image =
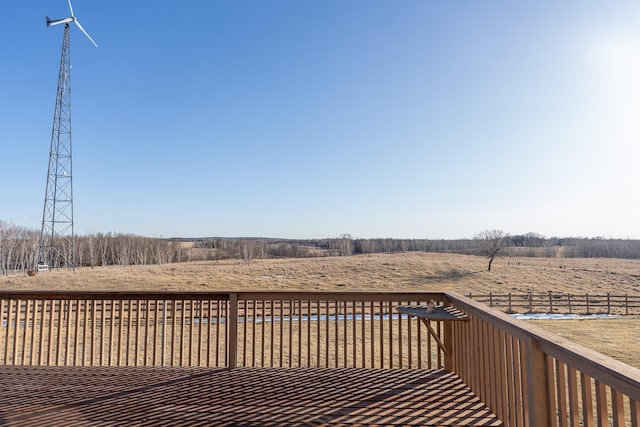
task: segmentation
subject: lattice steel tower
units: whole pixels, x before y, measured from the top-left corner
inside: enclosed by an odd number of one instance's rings
[[[70,0],[68,0],[71,16],[63,19],[52,20],[47,16],[46,21],[47,26],[64,24],[64,30],[52,133],[41,231],[38,258],[38,265],[47,265],[52,268],[61,267],[75,267],[75,254],[73,212],[72,157],[71,100],[70,23],[74,22],[96,47],[98,46],[75,18]]]
[[[58,267],[74,267],[75,263],[73,212],[71,108],[70,43],[70,31],[69,24],[65,22],[56,100],[52,133],[41,231],[38,263],[47,265],[53,268]]]

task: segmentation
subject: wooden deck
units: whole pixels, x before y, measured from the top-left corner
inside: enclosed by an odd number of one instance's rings
[[[320,368],[242,368],[231,370],[219,368],[98,367],[50,367],[0,366],[0,425],[46,426],[55,425],[146,425],[285,426],[387,426],[410,425],[433,426],[453,425],[462,426],[502,426],[500,422],[457,376],[441,370],[371,369],[349,368],[332,369]]]

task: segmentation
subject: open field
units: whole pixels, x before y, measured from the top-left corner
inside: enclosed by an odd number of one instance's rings
[[[486,260],[480,257],[446,254],[418,253],[401,253],[322,258],[297,259],[257,260],[248,265],[232,260],[146,266],[95,268],[83,268],[72,272],[61,270],[33,277],[13,276],[0,278],[0,287],[10,290],[198,290],[254,290],[258,289],[291,290],[401,290],[408,291],[451,290],[463,293],[509,293],[542,292],[640,294],[640,260],[539,258],[497,258],[490,273],[486,271]],[[586,346],[640,368],[640,317],[613,320],[535,321],[537,325],[567,337]]]
[[[12,276],[0,278],[0,285],[5,289],[26,290],[30,289],[117,290],[245,290],[268,289],[323,290],[454,290],[461,293],[524,293],[528,292],[613,293],[640,293],[640,260],[537,258],[497,258],[490,273],[486,271],[487,264],[484,258],[472,256],[412,252],[414,253],[362,255],[347,257],[255,260],[247,266],[236,260],[211,261],[147,266],[82,268],[74,272],[59,270],[33,277]]]
[[[640,357],[639,353],[640,347],[640,316],[631,316],[627,318],[613,319],[567,320],[540,320],[529,322],[606,355],[640,369]]]

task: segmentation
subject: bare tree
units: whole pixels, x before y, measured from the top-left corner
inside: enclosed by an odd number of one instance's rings
[[[239,242],[239,253],[241,261],[248,265],[249,265],[254,258],[257,246],[255,241],[247,239],[244,239]]]
[[[344,233],[334,239],[328,239],[328,243],[331,254],[342,256],[349,256],[353,255],[353,251],[355,246],[353,238],[349,233]]]
[[[0,276],[21,271],[23,274],[34,265],[37,257],[38,243],[39,234],[33,230],[0,221]]]
[[[347,233],[343,233],[338,238],[339,242],[340,254],[343,256],[352,256],[353,252],[354,245],[352,236]]]
[[[96,239],[94,235],[93,234],[89,234],[87,238],[89,238],[88,239],[89,260],[91,268],[94,268],[96,264]]]
[[[269,242],[264,240],[259,240],[257,243],[257,248],[260,258],[264,259],[268,257],[269,251]]]
[[[491,271],[491,266],[494,259],[504,246],[509,235],[501,230],[485,230],[474,237],[479,243],[479,248],[480,254],[488,257],[489,259],[487,271]]]

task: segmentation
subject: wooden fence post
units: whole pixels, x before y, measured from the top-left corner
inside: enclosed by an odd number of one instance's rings
[[[569,314],[573,313],[572,312],[571,301],[571,294],[568,293],[567,295],[568,305]]]
[[[625,294],[625,315],[628,315],[629,313],[629,307],[628,298],[628,294]]]
[[[552,291],[549,291],[549,313],[553,313],[553,304],[552,295]]]
[[[586,314],[589,315],[590,313],[589,296],[588,292],[585,296],[586,304]]]
[[[611,293],[607,292],[607,314],[611,314],[611,305],[610,294]]]

